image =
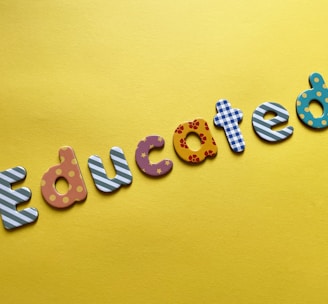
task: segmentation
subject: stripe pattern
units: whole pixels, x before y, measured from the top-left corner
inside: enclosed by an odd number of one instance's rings
[[[32,223],[36,221],[38,217],[38,213],[37,209],[33,208],[28,208],[18,211],[15,206],[21,203],[29,201],[31,197],[31,189],[24,187],[14,190],[11,189],[11,184],[24,180],[26,176],[26,169],[20,166],[18,166],[13,168],[0,172],[0,212],[3,223],[5,228],[9,230],[15,228],[23,226],[27,224]]]
[[[109,155],[112,162],[114,166],[116,172],[116,176],[112,179],[108,178],[101,159],[99,156],[95,155],[90,156],[88,160],[88,166],[90,171],[96,187],[99,191],[109,193],[114,191],[118,189],[123,185],[127,185],[131,184],[132,180],[132,175],[125,157],[124,153],[122,149],[118,147],[114,147],[110,149]]]
[[[293,127],[289,126],[277,131],[271,130],[272,127],[282,123],[288,122],[289,116],[288,111],[281,105],[277,103],[271,102],[265,102],[255,109],[252,117],[252,121],[253,127],[257,135],[263,139],[267,141],[274,142],[282,141],[290,137],[293,133]],[[270,113],[268,112],[272,112],[276,114],[275,118],[269,119],[264,119],[265,114]]]

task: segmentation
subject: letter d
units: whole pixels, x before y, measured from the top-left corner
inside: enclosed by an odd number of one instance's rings
[[[81,173],[76,157],[72,148],[68,146],[66,147],[61,147],[59,151],[59,156],[61,163],[52,167],[43,175],[41,183],[41,190],[43,197],[48,204],[56,208],[66,208],[70,206],[76,202],[80,202],[86,199],[87,195],[87,190],[83,179]],[[59,178],[64,178],[69,185],[68,190],[65,194],[59,193],[56,188],[56,183]]]

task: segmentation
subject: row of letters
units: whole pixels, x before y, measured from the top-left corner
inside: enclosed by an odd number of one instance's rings
[[[61,209],[69,207],[75,203],[84,201],[87,197],[87,189],[72,146],[60,147],[59,154],[60,163],[49,168],[41,178],[41,192],[44,199],[51,207]],[[0,172],[0,213],[5,228],[9,230],[35,222],[39,214],[37,208],[26,208],[22,210],[17,210],[17,205],[30,200],[32,194],[30,188],[24,187],[13,190],[12,185],[25,179],[27,171],[21,165]],[[209,157],[215,157],[217,153],[217,146],[207,122],[202,117],[178,125],[173,134],[173,146],[178,156],[184,161],[195,164],[200,163]],[[328,92],[322,76],[318,73],[314,73],[309,76],[310,88],[298,95],[296,102],[296,111],[300,120],[310,128],[322,129],[328,127]],[[108,193],[118,190],[122,186],[132,184],[132,174],[123,151],[120,147],[112,147],[109,152],[109,157],[113,164],[116,174],[114,178],[109,178],[100,157],[96,155],[89,156],[88,166],[96,188],[101,192]],[[289,116],[288,111],[280,104],[273,102],[265,102],[256,108],[252,116],[252,123],[255,133],[263,140],[273,142],[284,141],[293,134],[293,127],[287,126],[278,130],[273,130],[277,125],[288,122]],[[239,153],[245,151],[245,142],[239,125],[244,113],[239,109],[233,109],[228,100],[220,99],[216,104],[217,113],[213,121],[215,126],[224,130],[229,146],[234,153]],[[149,155],[152,149],[163,149],[165,141],[160,135],[150,135],[140,141],[135,152],[135,158],[137,166],[144,174],[154,177],[161,177],[169,173],[173,166],[173,161],[168,158],[156,163],[150,162]],[[191,134],[197,134],[201,146],[195,151],[188,146],[187,137]],[[313,101],[321,104],[323,114],[316,118],[310,110],[310,105]],[[66,193],[60,193],[55,185],[59,179],[64,179],[68,186]],[[274,117],[269,119],[265,118],[268,113],[273,113]]]

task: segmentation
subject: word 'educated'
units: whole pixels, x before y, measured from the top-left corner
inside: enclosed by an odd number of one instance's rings
[[[41,193],[46,203],[55,208],[61,209],[69,207],[75,203],[84,201],[87,197],[87,189],[76,157],[72,147],[66,146],[59,149],[59,163],[49,168],[43,175],[41,179]],[[17,211],[17,205],[30,201],[32,193],[29,188],[24,187],[13,190],[12,185],[25,179],[27,173],[25,167],[17,166],[0,172],[0,212],[4,227],[8,230],[36,222],[40,212],[35,208],[27,208]],[[178,125],[173,134],[173,145],[176,153],[183,161],[195,164],[202,163],[207,157],[214,158],[217,154],[217,146],[207,122],[202,117]],[[304,124],[311,128],[321,129],[328,127],[328,91],[322,76],[318,73],[312,73],[309,78],[310,88],[299,94],[296,103],[296,111],[299,118]],[[108,153],[115,170],[115,178],[109,178],[104,167],[102,160],[98,155],[91,155],[88,160],[88,167],[96,188],[102,193],[110,193],[117,190],[121,187],[132,183],[132,174],[123,151],[120,147],[112,147]],[[275,126],[288,122],[289,116],[288,111],[280,104],[273,102],[265,102],[256,108],[252,116],[252,123],[255,133],[263,140],[273,142],[284,141],[293,134],[293,127],[288,126],[279,130],[272,130]],[[227,100],[221,99],[215,104],[217,112],[213,121],[215,126],[223,129],[232,152],[239,153],[245,151],[245,142],[239,124],[244,116],[240,109],[234,109]],[[165,141],[161,136],[151,135],[146,137],[138,143],[135,153],[135,159],[138,167],[144,174],[154,177],[161,177],[171,172],[173,165],[173,161],[168,159],[155,163],[150,162],[149,155],[152,149],[163,149]],[[193,133],[197,135],[200,141],[200,146],[197,151],[191,150],[187,143],[187,136]],[[314,117],[310,110],[311,102],[318,102],[324,111],[320,117]],[[65,193],[60,193],[55,186],[59,179],[65,179],[69,187]],[[268,119],[264,118],[269,113],[273,113],[275,117]]]

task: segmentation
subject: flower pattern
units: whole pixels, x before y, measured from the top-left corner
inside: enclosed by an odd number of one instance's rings
[[[205,144],[205,142],[207,139],[207,137],[202,133],[199,134],[199,135],[201,142],[201,144]]]
[[[179,125],[175,131],[175,133],[181,134],[182,133],[184,129],[183,125]]]
[[[200,162],[200,158],[195,154],[193,154],[189,156],[189,161],[193,163],[197,163]]]
[[[200,124],[198,120],[193,120],[195,121],[189,122],[189,128],[196,130],[197,130]]]
[[[185,139],[180,139],[180,146],[183,148],[188,149],[189,148],[187,144]]]
[[[194,164],[198,164],[205,160],[208,157],[214,157],[217,153],[217,147],[208,125],[206,121],[201,118],[197,118],[192,121],[188,121],[184,123],[179,125],[175,130],[173,137],[173,142],[175,150],[179,157],[185,161]],[[196,134],[200,141],[201,145],[196,151],[190,148],[187,143],[189,134]]]
[[[210,150],[206,150],[208,151],[205,151],[204,155],[206,156],[204,157],[211,157],[215,156],[215,155],[214,151]]]

